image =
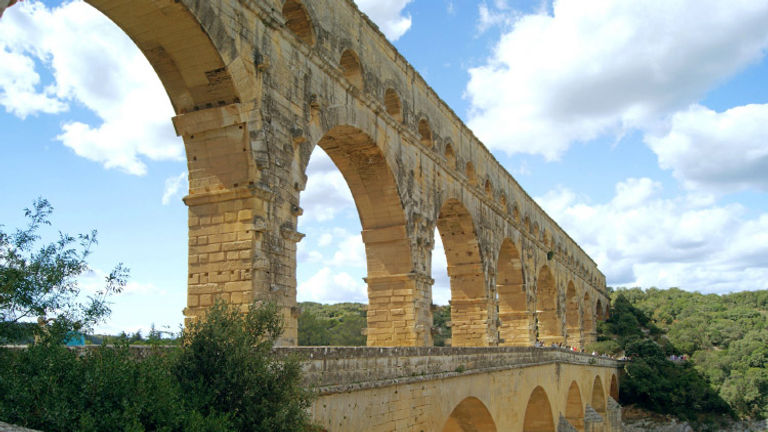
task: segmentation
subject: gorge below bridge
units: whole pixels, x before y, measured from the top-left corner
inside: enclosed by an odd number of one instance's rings
[[[218,298],[245,308],[254,301],[273,301],[279,306],[287,327],[277,350],[304,354],[307,379],[321,390],[311,412],[328,431],[400,430],[419,431],[492,431],[617,430],[619,362],[556,348],[533,348],[536,341],[582,347],[595,340],[595,325],[610,312],[605,278],[592,259],[542,210],[351,0],[87,0],[130,36],[155,69],[173,105],[175,130],[184,140],[189,172],[189,254],[187,320],[199,316]],[[367,348],[298,348],[297,344],[296,245],[304,235],[296,231],[309,158],[315,146],[320,146],[339,168],[352,193],[360,218],[367,263]],[[451,348],[432,347],[432,254],[437,228],[446,252],[451,294]]]

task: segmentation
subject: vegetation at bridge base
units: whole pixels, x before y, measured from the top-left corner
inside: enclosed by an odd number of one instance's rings
[[[247,314],[219,302],[210,311],[207,316],[191,325],[182,336],[183,343],[180,347],[166,348],[156,347],[141,357],[131,348],[127,340],[113,347],[103,346],[81,353],[51,341],[34,345],[26,349],[0,349],[0,420],[49,432],[64,431],[271,431],[316,431],[310,422],[307,410],[313,395],[301,385],[301,371],[298,358],[277,358],[271,348],[283,328],[276,306],[252,307]]]
[[[171,348],[158,346],[161,340],[150,332],[150,342],[158,343],[148,352],[138,353],[127,336],[116,340],[114,346],[102,346],[84,351],[71,350],[63,344],[71,331],[86,331],[109,315],[108,295],[118,292],[124,286],[126,273],[121,265],[107,277],[105,288],[85,301],[81,297],[77,279],[88,270],[86,259],[95,241],[94,233],[75,237],[60,233],[58,241],[38,247],[40,227],[47,225],[52,209],[46,200],[37,200],[32,210],[26,210],[29,226],[11,233],[0,232],[0,342],[36,342],[27,348],[0,348],[0,421],[51,432],[64,431],[270,431],[310,431],[319,429],[310,424],[307,408],[312,400],[312,393],[302,387],[299,359],[279,357],[271,350],[283,325],[275,305],[252,306],[244,315],[239,309],[217,302],[205,317],[192,324],[182,335],[182,344]],[[40,315],[46,319],[33,322]]]
[[[298,358],[277,358],[271,349],[284,328],[277,308],[273,303],[259,307],[251,306],[247,314],[242,314],[237,307],[218,302],[209,311],[206,318],[190,325],[184,332],[182,349],[172,371],[178,380],[186,406],[206,418],[226,418],[234,431],[261,431],[286,432],[307,430],[310,426],[308,410],[313,395],[301,386],[301,367]]]
[[[713,422],[732,415],[744,418],[757,419],[768,417],[768,291],[743,292],[724,295],[705,295],[683,291],[675,288],[669,290],[632,288],[614,290],[612,297],[612,314],[607,321],[598,325],[598,343],[589,348],[633,357],[622,380],[620,397],[623,404],[633,403],[656,412],[673,414],[683,419]],[[672,355],[678,357],[687,356],[688,361],[670,361]]]

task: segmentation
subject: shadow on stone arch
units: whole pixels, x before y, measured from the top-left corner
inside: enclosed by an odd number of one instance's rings
[[[546,344],[563,342],[562,329],[562,325],[557,310],[557,291],[553,274],[549,267],[545,265],[539,271],[536,289],[536,314],[538,325],[538,339]]]
[[[496,432],[497,430],[495,423],[490,413],[483,402],[474,397],[468,397],[458,404],[451,413],[444,426],[441,432]]]
[[[532,345],[531,336],[532,318],[527,305],[527,295],[524,282],[524,271],[518,250],[511,239],[506,238],[503,242],[499,252],[496,276],[496,284],[498,296],[498,309],[500,323],[499,334],[501,340],[499,345],[506,346],[527,346]]]
[[[566,419],[577,431],[582,432],[584,431],[584,406],[582,400],[580,391],[576,381],[573,381],[570,386],[567,395],[565,417]]]
[[[603,388],[602,382],[599,376],[596,376],[594,380],[591,401],[591,405],[593,409],[604,417],[605,417],[606,407],[606,403],[605,394]]]
[[[575,287],[572,281],[569,281],[566,292],[566,306],[565,310],[566,316],[566,343],[570,346],[579,346],[582,340],[581,329],[579,321],[579,301]]]
[[[414,297],[406,296],[397,301],[393,294],[396,290],[412,292],[416,281],[409,275],[413,267],[409,240],[406,229],[406,219],[395,178],[382,152],[372,138],[362,131],[352,126],[337,126],[326,133],[317,144],[330,158],[342,174],[350,190],[356,206],[362,228],[362,238],[365,245],[369,307],[368,314],[367,345],[372,346],[402,346],[425,345],[428,338],[424,330],[417,330]],[[407,322],[406,329],[395,327],[396,322]],[[432,317],[419,317],[423,322]],[[422,307],[420,311],[429,311],[429,307]]]
[[[461,202],[455,199],[449,199],[442,205],[437,222],[437,227],[445,250],[448,274],[450,279],[451,299],[452,346],[485,346],[489,344],[487,331],[488,299],[485,287],[485,276],[473,218]]]
[[[548,396],[542,387],[538,386],[533,391],[530,396],[526,407],[523,425],[523,432],[555,432],[555,427],[553,419],[552,411]]]

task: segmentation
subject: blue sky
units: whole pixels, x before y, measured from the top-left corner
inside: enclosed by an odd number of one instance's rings
[[[674,286],[706,293],[768,288],[768,6],[764,1],[676,0],[629,2],[619,0],[541,1],[357,0],[359,4],[436,91],[474,131],[518,181],[598,263],[611,285]],[[0,20],[0,189],[3,198],[0,221],[7,229],[23,223],[22,209],[43,195],[54,205],[53,226],[67,233],[99,230],[99,244],[91,260],[94,272],[82,282],[90,290],[117,261],[132,269],[128,290],[114,299],[112,320],[100,329],[112,332],[157,326],[178,329],[186,296],[186,209],[181,200],[187,186],[183,144],[172,132],[170,105],[155,74],[129,39],[114,25],[82,2],[26,2],[11,7]],[[342,176],[319,150],[311,158],[299,229],[308,235],[299,245],[299,299],[328,302],[365,301],[365,262],[357,213]],[[443,304],[449,299],[444,255],[439,242],[433,255],[434,300]]]

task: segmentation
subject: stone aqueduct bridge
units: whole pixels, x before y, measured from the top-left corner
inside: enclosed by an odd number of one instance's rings
[[[476,432],[621,431],[621,409],[615,401],[618,397],[617,361],[553,348],[547,349],[524,347],[427,348],[422,347],[383,348],[283,348],[291,353],[302,352],[309,359],[304,366],[309,381],[320,387],[320,395],[312,408],[313,417],[329,431],[409,431]]]
[[[304,236],[296,231],[309,156],[318,145],[330,156],[350,186],[360,217],[368,271],[368,344],[374,346],[431,346],[431,255],[437,226],[445,248],[450,279],[453,346],[531,345],[537,332],[543,342],[563,341],[576,346],[594,339],[595,321],[607,313],[605,278],[578,245],[528,196],[482,144],[350,0],[88,0],[130,35],[156,70],[178,115],[172,120],[186,147],[189,171],[189,268],[187,317],[199,315],[217,296],[242,305],[257,299],[272,299],[282,306],[288,325],[283,344],[296,344],[296,244]]]
[[[161,79],[176,113],[172,123],[185,143],[189,172],[189,242],[188,317],[200,316],[216,297],[244,306],[255,300],[272,300],[281,306],[287,325],[281,345],[297,344],[296,245],[304,235],[296,231],[309,156],[318,145],[332,158],[349,185],[359,213],[367,260],[368,308],[367,345],[415,347],[404,350],[375,348],[359,351],[311,351],[327,372],[365,366],[377,378],[352,393],[328,390],[314,408],[317,419],[331,419],[331,412],[345,416],[327,422],[329,430],[387,429],[428,430],[552,430],[560,415],[570,419],[607,412],[603,388],[614,385],[617,363],[553,351],[544,355],[529,347],[537,339],[580,346],[594,340],[595,323],[608,313],[604,276],[577,244],[535,203],[419,75],[350,0],[87,0],[124,30],[141,49]],[[431,262],[436,227],[446,250],[451,289],[452,345],[451,351],[432,351]],[[419,399],[418,407],[397,414],[381,411]],[[322,381],[324,389],[350,385],[349,376]],[[364,403],[356,417],[347,415],[347,405]],[[434,366],[454,363],[453,354],[465,359],[453,369]],[[412,378],[398,373],[412,365]],[[361,411],[374,420],[362,422]]]

